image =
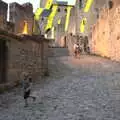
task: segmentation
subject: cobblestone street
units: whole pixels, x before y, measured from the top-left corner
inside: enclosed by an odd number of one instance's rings
[[[70,57],[64,56],[66,57],[51,57],[49,61],[51,64],[49,65],[50,71],[50,77],[43,79],[45,80],[36,81],[34,84],[33,93],[37,98],[36,102],[29,101],[30,105],[26,108],[24,108],[24,100],[22,96],[22,91],[20,87],[15,89],[11,91],[0,95],[0,120],[120,120],[120,64],[100,57],[94,56],[89,56],[83,55],[80,60]]]

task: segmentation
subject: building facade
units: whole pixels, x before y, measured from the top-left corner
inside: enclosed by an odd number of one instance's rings
[[[0,0],[0,28],[5,29],[6,29],[7,17],[8,4]]]
[[[101,13],[100,11],[100,16],[93,28],[92,31],[91,49],[91,52],[98,55],[109,58],[116,61],[120,61],[120,34],[119,30],[120,26],[120,2],[119,0],[115,0],[111,1],[112,0],[108,1],[108,4],[106,8],[102,9]]]
[[[48,47],[49,41],[49,40],[44,38],[44,37],[38,35],[34,36],[27,35],[22,37],[20,36],[18,36],[12,33],[9,33],[3,30],[0,30],[0,90],[2,86],[5,87],[4,85],[8,83],[14,86],[17,82],[18,84],[22,73],[25,72],[29,73],[30,71],[32,75],[34,80],[37,80],[38,77],[38,80],[40,76],[44,76],[48,74],[48,58],[50,54],[50,51]]]
[[[58,5],[57,13],[56,14],[54,18],[53,25],[55,29],[54,30],[54,38],[56,43],[61,44],[61,40],[64,39],[64,35],[65,36],[67,31],[65,31],[66,23],[67,10],[68,4],[67,2],[54,2],[53,5]],[[52,32],[51,33],[52,35]]]
[[[102,7],[106,5],[108,1],[109,0],[93,0],[93,3],[92,0],[91,1],[91,6],[90,4],[89,10],[85,10],[86,5],[88,4],[87,0],[76,0],[76,3],[71,12],[71,16],[70,20],[71,18],[70,22],[71,20],[69,27],[69,32],[70,32],[76,35],[89,36],[89,35],[91,31],[92,26],[94,25],[99,17],[99,13]],[[71,31],[72,26],[74,29]]]
[[[71,6],[72,7],[71,12],[70,10],[70,15],[68,18],[68,13],[67,8],[70,7],[67,2],[59,1],[59,2],[56,0],[41,0],[41,7],[46,7],[47,4],[52,1],[52,3],[51,10],[53,6],[56,5],[58,6],[58,8],[53,20],[53,26],[49,31],[47,34],[48,37],[50,37],[54,38],[56,42],[59,42],[67,36],[68,36],[69,39],[69,34],[71,37],[71,34],[75,36],[76,36],[76,40],[81,37],[81,40],[85,38],[88,38],[90,40],[92,37],[92,29],[94,25],[99,18],[99,16],[100,12],[103,7],[108,7],[108,4],[109,0],[77,0],[76,1],[75,5]],[[48,18],[47,16],[45,19],[45,22],[43,22],[44,26],[46,25],[46,22]],[[67,20],[68,28],[66,26],[66,22]],[[65,26],[67,29],[68,30],[65,30]],[[91,1],[91,3],[89,2]]]
[[[26,3],[22,5],[19,4],[15,2],[13,3],[11,3],[10,6],[10,22],[14,23],[15,25],[15,29],[14,27],[15,31],[15,34],[19,34],[23,33],[25,25],[26,25],[26,27],[27,31],[26,29],[27,34],[32,34],[33,26],[33,16],[34,18],[33,13],[33,8],[32,4],[28,3]]]

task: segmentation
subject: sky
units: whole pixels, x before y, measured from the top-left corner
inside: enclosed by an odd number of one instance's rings
[[[34,12],[38,7],[39,9],[40,0],[1,0],[6,2],[9,3],[13,2],[17,2],[21,4],[22,4],[26,2],[29,2],[33,4]],[[75,0],[56,0],[59,1],[68,1],[68,4],[73,5],[75,4]]]

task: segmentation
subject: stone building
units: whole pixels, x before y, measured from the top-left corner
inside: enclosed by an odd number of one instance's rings
[[[41,31],[41,34],[43,34],[47,36],[48,38],[55,39],[57,43],[57,39],[58,41],[62,35],[63,37],[65,33],[65,24],[66,20],[67,8],[67,4],[69,3],[65,2],[61,2],[53,1],[51,5],[50,9],[46,9],[44,8],[44,9],[41,15],[40,14],[39,26],[41,27],[39,27]],[[57,6],[57,10],[55,15],[54,16],[52,22],[51,20],[52,24],[52,28],[46,30],[45,28],[49,20],[49,16],[51,15],[54,10],[53,9],[54,6]],[[42,6],[41,7],[45,7],[46,3],[49,1],[41,1]]]
[[[70,35],[72,32],[72,34],[78,36],[76,35],[83,36],[88,36],[90,39],[91,35],[91,31],[92,27],[95,23],[99,17],[99,12],[101,8],[101,6],[102,8],[104,4],[105,5],[107,0],[106,1],[102,0],[101,1],[95,0],[93,2],[89,11],[88,12],[84,12],[85,4],[86,6],[86,1],[82,0],[77,0],[75,5],[71,6],[72,8],[70,14],[69,20],[68,29],[67,31],[64,30],[65,26],[66,19],[67,13],[67,7],[69,6],[67,2],[61,2],[63,1],[58,2],[57,0],[54,0],[52,4],[53,5],[58,5],[58,10],[54,18],[53,27],[54,25],[54,37],[56,41],[56,42],[60,42],[62,38],[63,39],[64,39],[66,35]],[[84,23],[85,28],[83,32],[80,31],[81,26],[80,28],[81,23]],[[45,3],[49,1],[44,2],[46,1],[41,1],[41,4],[44,4],[45,7]],[[49,34],[51,34],[51,37],[52,35],[53,37],[52,29],[49,32]],[[57,24],[58,20],[61,20],[61,23],[59,24]],[[86,20],[86,21],[82,19],[85,18]],[[50,35],[48,35],[49,37]]]
[[[33,26],[33,20],[34,22],[33,17],[34,17],[33,14],[33,7],[31,3],[26,3],[22,5],[19,4],[15,2],[13,3],[11,3],[10,6],[10,22],[14,23],[15,25],[15,29],[14,27],[15,31],[15,34],[19,34],[23,33],[24,29],[26,29],[27,35],[28,34],[32,34]],[[26,25],[26,28],[25,27]]]
[[[101,8],[105,5],[106,5],[106,4],[108,0],[95,0],[93,1],[91,6],[89,10],[90,11],[85,12],[84,9],[86,5],[87,1],[85,0],[76,0],[76,3],[71,12],[71,19],[70,17],[71,21],[70,19],[71,22],[69,26],[69,33],[73,33],[75,35],[89,36],[89,35],[91,31],[92,26],[94,25],[99,17],[99,12]],[[80,30],[80,26],[83,21],[84,23],[84,24],[85,28],[84,31],[82,31]],[[83,18],[87,18],[86,19],[85,23],[83,20]],[[72,30],[71,28],[73,27],[74,29]]]
[[[67,17],[68,7],[73,7],[72,5],[68,5],[68,2],[58,1],[54,1],[52,5],[53,6],[57,6],[57,11],[54,17],[53,22],[53,26],[48,33],[48,37],[49,36],[53,39],[55,39],[55,44],[59,46],[65,46],[63,45],[67,43],[64,43],[64,40],[68,32],[68,28],[70,21],[70,16],[72,15],[70,15],[68,19]],[[67,27],[67,23],[68,21],[68,25]]]
[[[13,34],[9,33],[5,32],[7,31],[0,30],[0,72],[0,89],[3,84],[9,84],[14,85],[19,82],[21,75],[24,72],[31,72],[32,74],[33,80],[35,80],[39,79],[40,76],[43,76],[48,74],[48,62],[49,50],[48,46],[49,40],[46,39],[40,36],[30,36],[26,35],[22,36],[17,36]]]
[[[1,0],[0,1],[0,28],[5,29],[6,29],[7,17],[8,4],[4,2]]]
[[[90,40],[92,36],[92,28],[93,26],[96,22],[99,17],[99,14],[102,8],[107,6],[108,4],[108,0],[94,0],[89,10],[86,13],[84,10],[87,3],[87,0],[76,0],[76,1],[75,5],[70,6],[72,7],[70,14],[68,25],[68,27],[67,31],[64,30],[66,22],[67,11],[66,11],[68,7],[69,6],[67,2],[60,1],[54,0],[51,7],[51,9],[53,5],[58,5],[58,9],[56,14],[54,18],[53,26],[54,27],[50,29],[47,36],[53,37],[53,35],[56,42],[57,43],[61,44],[61,41],[64,41],[64,37],[65,39],[66,35],[68,39],[71,33],[72,34],[76,36],[76,41],[78,37],[79,40],[81,35],[82,37],[81,39],[84,43],[84,38],[86,38]],[[41,1],[42,7],[46,5],[44,4],[48,2],[48,0],[47,0],[45,1]],[[61,23],[58,24],[58,21],[61,20]],[[83,27],[84,25],[84,29]]]
[[[54,0],[53,5],[57,5],[58,6],[56,15],[55,16],[53,22],[54,30],[53,32],[51,28],[51,35],[55,37],[53,37],[55,40],[56,44],[60,44],[58,45],[62,44],[61,41],[64,37],[66,35],[65,28],[66,21],[67,9],[68,3],[66,2],[59,2],[55,1]]]
[[[108,2],[110,1],[106,0],[93,0],[93,1],[89,10],[85,10],[86,4],[87,4],[87,0],[76,0],[76,2],[75,7],[74,5],[71,11],[70,23],[69,25],[67,39],[68,37],[68,43],[70,47],[71,50],[71,48],[75,42],[79,40],[79,44],[81,45],[83,52],[83,53],[86,52],[90,52],[89,49],[90,51],[90,47],[92,36],[92,29],[94,25],[97,21],[99,19],[99,15],[102,8],[104,7],[104,8],[108,7]],[[72,37],[71,35],[72,33]]]

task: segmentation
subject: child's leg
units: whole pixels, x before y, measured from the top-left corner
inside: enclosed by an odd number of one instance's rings
[[[36,100],[36,97],[31,95],[31,92],[29,93],[29,97],[31,97],[33,99],[34,102]],[[31,90],[30,90],[31,91]]]
[[[28,105],[28,102],[26,98],[25,100],[25,107],[29,106]]]
[[[28,106],[28,98],[30,94],[30,91],[26,91],[28,92],[24,92],[24,97],[25,103],[25,107]]]
[[[33,100],[34,102],[36,99],[36,97],[31,95],[28,97],[31,97]]]

